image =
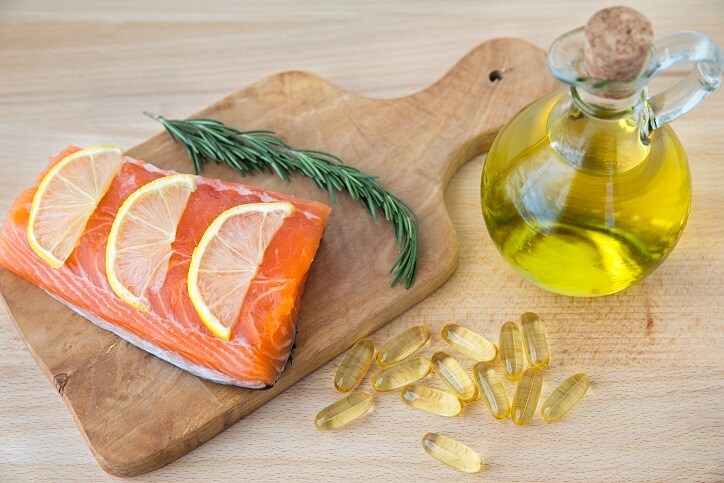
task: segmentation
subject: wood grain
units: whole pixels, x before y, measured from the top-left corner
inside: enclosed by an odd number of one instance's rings
[[[145,478],[161,481],[195,479],[304,480],[359,479],[452,480],[459,475],[427,458],[418,444],[423,434],[434,429],[459,438],[482,452],[486,460],[485,479],[513,481],[561,479],[590,480],[722,480],[724,464],[721,453],[724,435],[719,415],[724,407],[722,276],[724,269],[722,218],[724,167],[721,163],[724,97],[718,92],[692,113],[673,124],[693,164],[694,201],[690,221],[677,249],[662,267],[642,284],[612,298],[576,300],[553,295],[526,284],[505,265],[486,236],[478,202],[481,159],[466,165],[452,178],[445,197],[460,244],[460,267],[441,289],[372,335],[376,344],[412,325],[425,322],[435,334],[447,322],[454,319],[494,338],[500,323],[527,310],[538,310],[547,322],[555,361],[547,371],[544,395],[569,374],[582,370],[590,373],[595,386],[574,412],[557,424],[534,423],[526,429],[492,420],[479,405],[454,420],[443,420],[404,408],[393,394],[378,398],[376,411],[359,424],[334,434],[317,434],[310,423],[318,410],[338,397],[331,383],[339,358],[315,372],[203,446]],[[144,108],[179,117],[265,75],[291,68],[310,70],[354,93],[387,98],[415,92],[432,82],[473,45],[488,37],[521,36],[544,48],[561,32],[583,24],[592,11],[610,3],[559,1],[546,2],[397,2],[392,6],[306,2],[304,10],[284,2],[244,3],[124,2],[113,7],[89,2],[3,2],[0,9],[0,132],[4,151],[0,163],[0,207],[3,213],[21,189],[31,183],[47,156],[71,142],[87,145],[103,142],[131,146],[159,129],[139,114]],[[104,479],[55,391],[46,382],[6,315],[0,328],[0,479]],[[640,2],[629,3],[650,16],[657,35],[686,28],[702,30],[724,45],[722,2]]]

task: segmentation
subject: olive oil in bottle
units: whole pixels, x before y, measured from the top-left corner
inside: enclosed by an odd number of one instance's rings
[[[711,50],[711,58],[689,58],[711,67],[708,71],[721,76],[721,54],[709,38],[692,32],[673,34],[651,45],[650,40],[622,62],[634,72],[627,77],[620,70],[612,71],[610,58],[595,79],[588,73],[596,68],[596,57],[586,49],[600,48],[600,41],[589,47],[598,27],[593,17],[587,26],[560,37],[549,51],[549,65],[555,76],[571,85],[570,90],[551,94],[526,107],[504,127],[492,145],[483,168],[481,202],[486,225],[494,243],[504,258],[530,281],[549,290],[572,296],[591,296],[615,293],[643,279],[661,264],[673,249],[687,221],[691,202],[691,177],[686,155],[673,129],[665,123],[697,105],[709,91],[683,80],[674,96],[668,91],[648,99],[645,85],[651,76],[671,64],[672,50],[684,51],[693,42]],[[624,25],[622,33],[615,27],[633,17],[628,13],[605,28],[619,37],[631,31],[646,32],[646,25]],[[613,7],[636,13],[640,22],[650,25],[643,15],[625,7]],[[621,46],[610,46],[609,55],[620,55]]]
[[[628,287],[653,271],[673,249],[686,222],[691,201],[691,180],[686,156],[673,130],[668,125],[657,129],[645,143],[640,139],[638,126],[634,115],[626,115],[616,119],[598,119],[572,106],[564,117],[548,122],[557,105],[567,102],[568,93],[556,93],[535,103],[515,118],[493,144],[486,161],[482,184],[482,204],[489,232],[504,257],[531,281],[559,293],[582,296],[611,294]],[[566,136],[574,138],[582,148],[583,154],[577,157],[556,149],[556,141],[569,142]]]

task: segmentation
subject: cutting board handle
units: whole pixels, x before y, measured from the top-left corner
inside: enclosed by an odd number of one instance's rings
[[[408,101],[418,104],[435,113],[431,120],[432,124],[445,127],[451,139],[446,144],[448,151],[441,156],[430,160],[432,169],[440,170],[438,175],[444,186],[461,165],[488,150],[496,134],[508,120],[529,103],[546,94],[559,85],[547,71],[545,52],[524,40],[513,38],[499,38],[481,44],[471,50],[435,83],[421,91],[409,96]]]

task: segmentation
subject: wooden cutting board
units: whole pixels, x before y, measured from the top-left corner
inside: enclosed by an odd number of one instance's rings
[[[26,344],[65,401],[100,465],[111,474],[130,476],[153,470],[179,457],[230,426],[349,347],[358,338],[367,335],[429,295],[451,275],[457,263],[457,239],[443,201],[444,186],[460,165],[485,151],[504,122],[530,102],[555,89],[556,83],[546,70],[544,51],[518,39],[497,39],[476,47],[434,85],[411,96],[388,100],[368,99],[346,92],[311,74],[295,71],[274,75],[231,95],[195,115],[217,119],[242,130],[273,129],[292,146],[330,151],[361,170],[379,175],[383,185],[409,203],[420,217],[419,269],[415,285],[409,291],[400,286],[390,288],[389,270],[397,255],[390,223],[375,224],[360,204],[340,195],[307,282],[298,327],[298,339],[292,362],[272,390],[254,391],[215,384],[188,374],[98,328],[46,295],[42,290],[5,270],[0,270],[0,291]],[[228,168],[209,164],[202,175],[249,184],[327,202],[326,194],[300,176],[287,184],[268,174],[242,178]],[[167,169],[190,173],[192,167],[183,150],[162,133],[127,151],[131,155]]]

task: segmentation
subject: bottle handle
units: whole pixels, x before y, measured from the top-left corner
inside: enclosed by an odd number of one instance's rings
[[[724,67],[724,58],[720,49],[711,38],[702,33],[693,31],[681,31],[663,37],[654,41],[654,50],[656,54],[654,75],[676,64],[684,62],[696,62],[690,74],[676,85],[648,99],[650,115],[649,125],[652,130],[672,121],[696,107],[712,92],[720,86],[722,74]]]

